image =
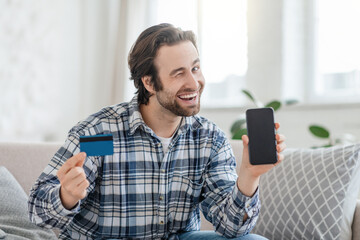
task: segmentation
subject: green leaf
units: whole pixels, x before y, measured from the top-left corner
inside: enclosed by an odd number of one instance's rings
[[[257,104],[255,99],[252,95],[248,90],[242,89],[241,91],[256,105]]]
[[[284,101],[285,105],[293,105],[298,103],[299,101],[295,99],[289,99]]]
[[[334,145],[330,144],[326,144],[326,145],[319,146],[315,146],[311,147],[311,149],[315,149],[324,148],[332,147]]]
[[[334,145],[330,144],[326,144],[326,145],[321,146],[324,148],[332,147]]]
[[[234,134],[240,129],[241,129],[245,126],[242,126],[246,123],[246,119],[241,119],[237,120],[232,124],[231,129],[231,133]]]
[[[245,128],[241,129],[240,129],[233,135],[232,139],[234,139],[241,140],[243,135],[247,135],[247,129]]]
[[[273,101],[267,104],[265,107],[271,107],[275,110],[274,111],[278,110],[281,106],[281,102],[276,100],[274,101]]]
[[[322,138],[329,138],[330,134],[328,130],[323,127],[316,125],[311,125],[309,128],[310,132],[317,137]]]

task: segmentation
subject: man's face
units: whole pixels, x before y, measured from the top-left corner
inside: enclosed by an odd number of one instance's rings
[[[154,61],[155,66],[158,72],[158,78],[161,80],[162,90],[156,92],[155,95],[158,102],[162,107],[177,116],[191,116],[197,114],[200,109],[200,97],[204,87],[204,78],[201,71],[199,57],[196,49],[190,41],[186,41],[170,46],[165,45],[159,48],[157,55]]]

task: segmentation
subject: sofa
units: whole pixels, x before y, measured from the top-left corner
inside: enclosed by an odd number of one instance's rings
[[[260,178],[260,196],[262,207],[257,224],[253,232],[271,239],[360,239],[360,201],[358,197],[360,182],[360,145],[338,146],[330,148],[312,149],[286,149],[284,153],[286,160]],[[27,219],[27,213],[25,209],[27,196],[31,187],[51,158],[61,145],[61,143],[0,143],[0,239],[50,239],[54,238],[53,232],[47,229],[42,229],[30,223]],[[237,140],[230,140],[236,159],[241,159],[242,147],[242,142]],[[213,229],[212,225],[202,217],[202,230]],[[18,222],[7,221],[15,216],[19,216]]]

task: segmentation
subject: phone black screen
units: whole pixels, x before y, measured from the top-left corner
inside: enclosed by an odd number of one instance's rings
[[[258,108],[254,109],[248,109],[246,112],[246,116],[247,128],[249,140],[249,152],[250,162],[252,165],[267,164],[273,164],[277,162],[276,140],[275,133],[274,112],[272,108]]]

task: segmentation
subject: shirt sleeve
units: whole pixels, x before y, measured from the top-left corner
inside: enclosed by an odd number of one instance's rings
[[[231,146],[224,136],[216,139],[212,152],[205,176],[204,199],[200,205],[200,206],[205,218],[213,224],[214,230],[224,236],[229,238],[242,236],[248,234],[254,227],[258,217],[260,209],[259,190],[258,188],[252,197],[248,197],[242,194],[238,188],[236,182],[237,178],[235,157],[232,151]],[[245,222],[243,220],[246,214],[247,218]]]
[[[80,210],[81,203],[86,199],[81,200],[73,209],[67,210],[62,204],[60,197],[60,183],[57,177],[57,172],[67,159],[80,152],[79,145],[79,137],[71,133],[62,147],[58,150],[32,187],[28,201],[29,215],[30,220],[37,225],[47,228],[56,227],[61,229],[65,227]],[[87,156],[83,167],[90,185],[88,189],[88,193],[94,189],[95,181],[97,174],[96,165],[93,158]]]

